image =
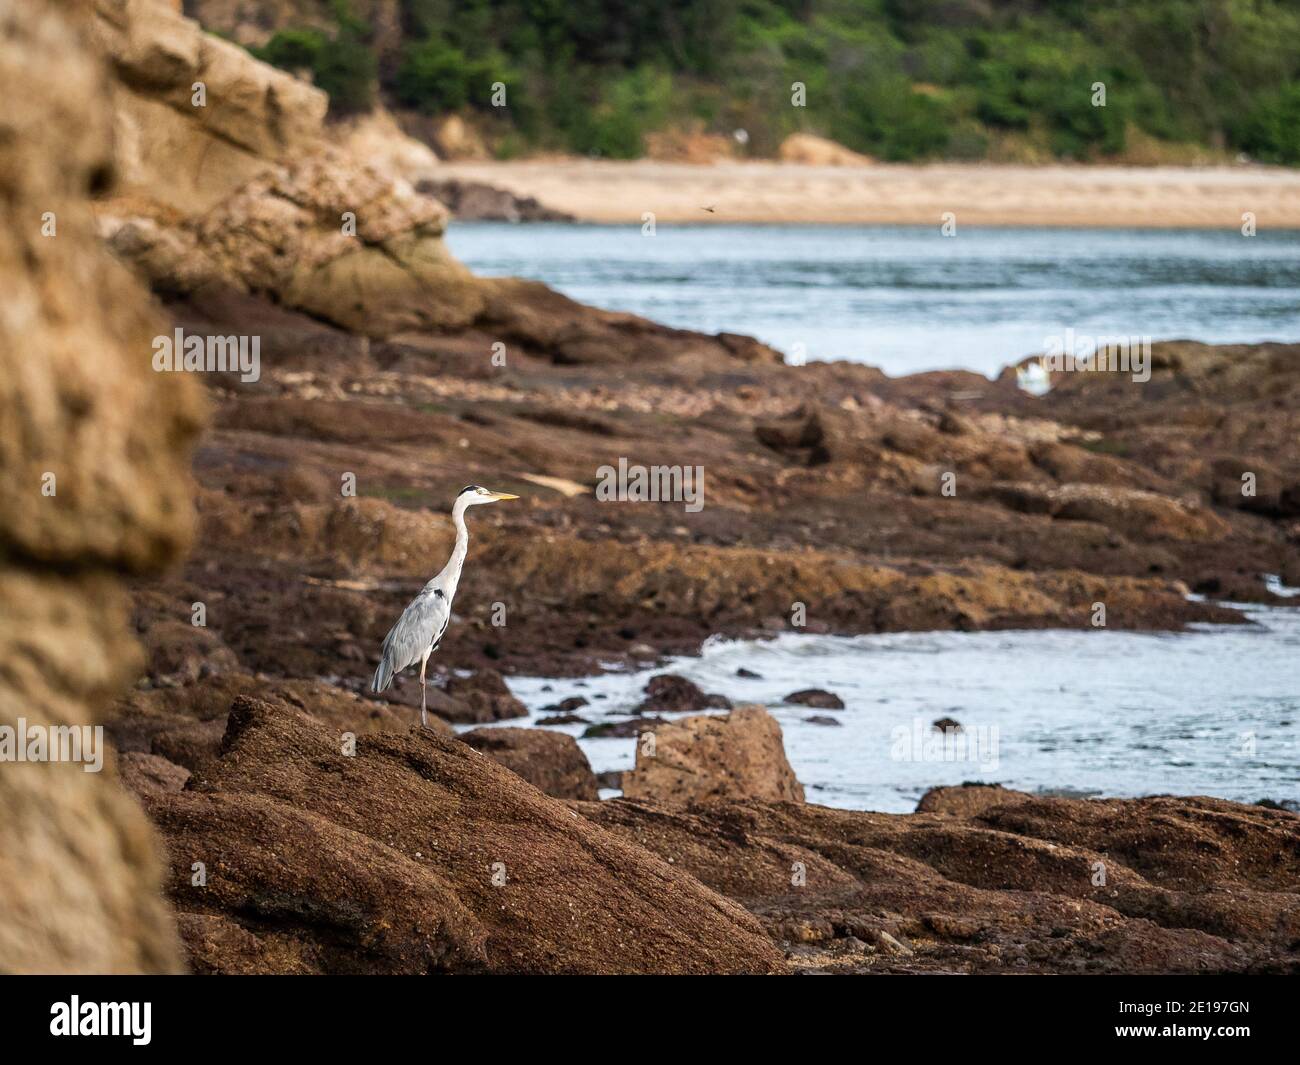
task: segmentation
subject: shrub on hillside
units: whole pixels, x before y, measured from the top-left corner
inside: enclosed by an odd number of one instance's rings
[[[329,95],[331,112],[350,113],[369,109],[373,105],[376,86],[377,68],[374,53],[354,29],[342,27],[333,38],[315,29],[290,29],[277,32],[264,47],[250,50],[259,58],[280,68],[293,71],[306,70],[311,73],[313,83]]]
[[[1259,161],[1287,165],[1300,165],[1300,82],[1285,86],[1257,101],[1232,132],[1235,145]]]

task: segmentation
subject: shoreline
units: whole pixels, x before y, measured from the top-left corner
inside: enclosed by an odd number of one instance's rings
[[[1031,683],[1008,682],[1000,692],[1000,705],[943,698],[941,682],[908,684],[906,669],[889,665],[903,655],[925,662],[925,654],[968,660],[975,653],[1005,656],[1006,664],[1058,647],[1079,636],[1067,629],[1003,630],[997,633],[912,631],[838,640],[834,635],[768,634],[755,640],[728,641],[630,668],[570,678],[518,674],[506,678],[512,693],[528,710],[527,717],[457,726],[458,732],[476,728],[539,727],[565,732],[578,742],[596,774],[615,775],[633,767],[634,738],[627,730],[638,728],[650,679],[671,675],[700,692],[716,692],[730,704],[655,708],[651,713],[672,721],[695,714],[725,714],[735,706],[761,705],[780,722],[787,756],[806,790],[818,804],[848,810],[900,814],[910,812],[928,788],[954,786],[961,781],[931,761],[918,770],[871,753],[879,720],[928,724],[941,714],[953,713],[961,727],[992,730],[994,744],[992,765],[981,765],[978,779],[1024,793],[1135,799],[1157,794],[1204,795],[1245,804],[1265,798],[1295,804],[1300,797],[1292,786],[1252,776],[1249,787],[1237,788],[1238,780],[1220,777],[1211,761],[1187,762],[1188,750],[1135,776],[1114,761],[1105,769],[1059,751],[1038,752],[1022,738],[1033,731]],[[1221,604],[1242,609],[1244,622],[1159,634],[1182,637],[1182,645],[1161,641],[1156,662],[1192,661],[1198,643],[1232,638],[1238,654],[1256,640],[1286,639],[1285,632],[1295,630],[1296,609],[1274,604]],[[800,645],[817,647],[817,686],[843,701],[839,706],[817,705],[812,708],[782,697],[806,683],[795,667],[798,661],[790,655]],[[1062,696],[1052,705],[1053,726],[1062,735],[1085,727],[1088,699],[1077,675],[1062,674]],[[1153,687],[1155,701],[1212,728],[1205,715],[1216,697],[1208,696],[1199,705],[1187,687],[1167,680],[1180,674],[1174,669]],[[1098,660],[1122,647],[1124,655],[1137,655],[1144,638],[1158,634],[1117,630],[1103,652],[1097,644],[1080,652]],[[1117,724],[1106,742],[1132,747],[1134,754],[1151,738],[1144,728],[1128,734]],[[871,683],[859,683],[849,660],[857,661]],[[846,743],[854,752],[848,762],[839,751]],[[999,765],[999,732],[1007,758]],[[616,729],[604,734],[589,733],[589,727]],[[772,644],[783,636],[796,640],[783,646]],[[1094,701],[1093,710],[1101,712],[1106,700]],[[1253,644],[1266,659],[1266,643]],[[740,664],[752,672],[745,676],[733,668]],[[1011,639],[1012,648],[994,646]]]
[[[1242,228],[1244,212],[1254,213],[1257,230],[1300,229],[1300,170],[1261,166],[1155,167],[977,164],[881,164],[859,167],[818,167],[772,162],[727,162],[704,165],[649,161],[535,160],[512,162],[450,162],[439,164],[440,176],[496,186],[588,223],[641,223],[643,214],[653,213],[657,222],[680,223],[940,225],[946,212],[955,215],[957,225],[1088,228]]]
[[[69,12],[39,0],[4,21],[15,166],[0,167],[0,191],[18,224],[0,231],[18,313],[0,316],[0,366],[16,384],[3,395],[6,507],[0,716],[50,731],[92,726],[109,748],[102,773],[65,765],[1,774],[0,973],[215,975],[1294,973],[1300,970],[1300,813],[1197,796],[1110,800],[1052,799],[968,779],[993,761],[992,725],[1008,726],[1007,765],[1027,748],[1054,786],[1082,761],[1169,788],[1167,768],[1207,751],[1217,779],[1293,785],[1295,659],[1245,631],[1164,641],[1158,660],[1097,629],[1156,630],[1237,616],[1195,595],[1269,604],[1300,584],[1300,345],[1155,345],[1147,375],[1063,373],[1041,397],[969,373],[887,376],[857,363],[790,365],[750,335],[694,332],[579,303],[537,281],[476,276],[449,251],[442,204],[382,172],[369,144],[338,151],[324,140],[325,93],[202,31],[172,5],[98,0]],[[699,676],[647,679],[634,715],[635,761],[612,802],[575,739],[549,727],[455,730],[528,716],[501,671],[651,657],[726,629],[797,628],[810,633],[948,631],[861,661],[751,649]],[[797,715],[790,746],[831,745],[850,784],[952,775],[898,816],[834,809],[803,788],[786,754],[781,718]],[[259,338],[258,374],[155,371],[151,342],[164,336]],[[443,559],[469,557],[443,591],[442,626],[392,627]],[[385,645],[424,653],[399,690],[369,691]],[[516,501],[449,521],[467,483]],[[1049,629],[1009,668],[987,655],[1024,627]],[[26,749],[27,762],[92,761],[65,746]],[[608,499],[602,469],[626,463],[637,479]],[[776,714],[720,692],[809,708]],[[1101,727],[1100,699],[1137,742]],[[842,733],[804,714],[845,709]],[[1268,248],[1232,246],[1256,271]],[[893,685],[908,701],[871,703]],[[727,719],[696,713],[732,701]],[[228,1029],[257,1020],[233,1009]]]

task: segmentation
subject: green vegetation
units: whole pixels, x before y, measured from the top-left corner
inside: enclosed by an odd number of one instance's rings
[[[750,154],[770,155],[788,133],[803,130],[829,136],[856,150],[893,160],[936,158],[1096,158],[1123,155],[1130,132],[1168,144],[1245,152],[1261,160],[1300,165],[1300,6],[1288,0],[759,0],[401,0],[401,32],[385,34],[383,46],[342,0],[321,3],[332,29],[283,29],[256,54],[281,67],[309,69],[340,111],[364,109],[377,95],[425,113],[471,112],[502,154],[544,149],[626,158],[644,153],[647,135],[661,130],[747,131]],[[792,106],[795,82],[803,86],[807,106]],[[494,86],[504,86],[507,107],[493,107]],[[1104,85],[1105,106],[1095,106],[1097,83]]]
[[[276,33],[264,47],[250,50],[260,59],[287,70],[310,70],[314,83],[329,94],[332,111],[337,115],[369,110],[375,101],[378,75],[377,60],[369,41],[372,32],[367,25],[351,16],[350,10],[344,0],[335,0],[332,8],[336,29],[330,36],[315,29],[290,29]]]
[[[1096,454],[1109,455],[1123,458],[1130,455],[1131,449],[1125,441],[1106,439],[1094,440],[1081,440],[1077,442],[1081,447]]]
[[[1300,165],[1300,85],[1294,83],[1258,98],[1235,130],[1235,140],[1243,150],[1262,161],[1288,165]]]
[[[427,489],[410,486],[369,486],[361,492],[363,497],[384,499],[395,504],[410,504],[415,503],[428,504],[430,494]]]

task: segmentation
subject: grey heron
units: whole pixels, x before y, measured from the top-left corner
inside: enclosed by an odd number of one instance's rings
[[[431,653],[436,650],[446,630],[451,614],[451,607],[468,549],[468,532],[464,516],[467,507],[519,498],[513,494],[494,492],[477,485],[469,485],[459,493],[452,508],[452,518],[456,533],[455,546],[446,565],[407,606],[384,640],[381,660],[373,677],[371,690],[378,693],[388,688],[394,675],[419,662],[422,693],[421,724],[427,728],[426,666]]]

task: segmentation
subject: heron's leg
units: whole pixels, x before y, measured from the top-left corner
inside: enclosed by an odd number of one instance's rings
[[[421,665],[420,676],[422,691],[421,722],[422,726],[427,728],[427,702],[426,669],[428,655],[426,654],[421,660]]]

